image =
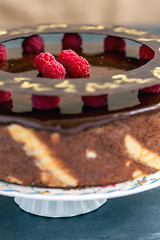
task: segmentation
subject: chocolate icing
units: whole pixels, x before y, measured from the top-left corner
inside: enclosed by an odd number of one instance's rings
[[[79,97],[60,96],[62,104],[59,108],[51,111],[39,111],[35,109],[32,109],[31,98],[31,94],[25,94],[13,93],[13,102],[11,101],[0,104],[0,120],[1,124],[19,123],[25,126],[41,130],[55,131],[66,134],[75,134],[82,130],[104,124],[117,119],[125,118],[136,113],[148,111],[150,106],[155,109],[158,108],[159,99],[159,95],[154,95],[154,100],[148,97],[146,102],[144,101],[145,95],[139,95],[141,98],[140,103],[138,97],[138,91],[128,91],[126,92],[108,96],[108,105],[99,109],[90,108],[83,105]],[[135,46],[128,46],[130,54],[128,56],[126,52],[103,52],[99,50],[100,44],[95,43],[95,50],[93,43],[88,43],[88,47],[90,45],[91,52],[86,52],[82,49],[78,50],[78,54],[84,57],[89,61],[91,68],[91,74],[86,78],[95,78],[128,71],[139,67],[147,63],[147,60],[140,60],[137,54],[139,49]],[[19,46],[18,50],[14,48],[7,61],[0,65],[1,69],[13,74],[14,73],[16,77],[20,74],[27,74],[31,77],[39,76],[34,66],[34,61],[35,55],[29,54],[23,54]],[[56,44],[52,44],[52,46],[47,46],[47,50],[55,51],[54,57],[57,57],[57,48]],[[72,109],[66,112],[66,107]],[[75,111],[72,111],[74,107]]]

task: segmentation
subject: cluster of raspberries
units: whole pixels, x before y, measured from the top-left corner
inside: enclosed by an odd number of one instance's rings
[[[90,67],[88,61],[84,58],[80,56],[76,55],[78,54],[72,50],[62,50],[58,56],[56,61],[55,57],[52,54],[48,52],[44,53],[40,53],[35,59],[34,63],[36,68],[39,72],[43,74],[44,77],[55,78],[64,78],[67,72],[68,75],[72,77],[82,77],[86,76],[89,72],[90,71]],[[32,98],[33,106],[34,108],[43,110],[56,108],[57,107],[60,100],[61,99],[57,96],[45,96],[33,95]],[[101,95],[99,96],[82,96],[82,100],[86,106],[95,107],[97,108],[105,106],[107,102],[107,95]]]
[[[90,67],[88,61],[84,58],[80,56],[76,55],[78,54],[72,50],[62,50],[58,56],[56,61],[54,56],[50,53],[49,52],[41,53],[40,54],[36,56],[34,63],[36,68],[39,72],[43,74],[44,77],[53,78],[57,78],[62,79],[66,76],[66,71],[68,75],[72,77],[82,77],[86,76],[89,72],[90,71]],[[33,95],[32,98],[33,106],[34,108],[43,110],[56,108],[57,107],[60,100],[61,99],[57,96],[45,96]],[[82,100],[86,106],[87,105],[91,107],[101,107],[106,105],[107,100],[106,96],[84,96],[83,95]]]
[[[83,77],[87,75],[90,71],[90,67],[88,61],[84,58],[80,56],[76,55],[78,54],[72,50],[62,50],[60,54],[58,56],[57,61],[55,58],[52,54],[48,52],[42,53],[36,56],[34,63],[36,68],[39,72],[43,74],[44,77],[53,78],[57,78],[61,79],[65,78],[66,72],[69,76],[74,77]]]

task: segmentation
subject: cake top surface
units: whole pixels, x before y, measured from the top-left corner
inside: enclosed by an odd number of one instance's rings
[[[8,50],[7,62],[2,62],[0,66],[3,71],[0,72],[0,89],[12,91],[13,95],[11,101],[0,103],[1,123],[17,122],[30,127],[41,129],[55,130],[64,133],[75,133],[86,128],[103,124],[115,119],[120,119],[143,111],[144,112],[150,109],[157,109],[159,106],[159,94],[153,95],[146,95],[137,91],[145,86],[157,83],[159,78],[159,67],[157,67],[159,60],[156,52],[159,46],[159,36],[139,30],[125,28],[106,26],[91,26],[57,25],[51,24],[47,25],[40,25],[1,32],[0,41],[6,45]],[[24,54],[21,46],[24,39],[32,34],[38,33],[43,37],[45,44],[45,51],[51,52],[56,58],[62,49],[62,45],[61,41],[65,33],[69,33],[70,31],[79,33],[83,40],[83,44],[81,48],[77,50],[77,53],[87,59],[90,65],[90,75],[83,78],[77,78],[53,79],[42,77],[35,68],[34,64],[35,54]],[[59,95],[61,100],[59,106],[55,109],[47,111],[40,111],[32,107],[31,97],[33,94],[42,95]],[[120,52],[104,51],[104,41],[106,34],[118,37],[123,37],[126,41],[126,50]],[[91,108],[84,105],[80,97],[84,96],[97,95],[106,93],[107,99],[107,103],[104,107],[98,108]],[[154,58],[149,61],[145,59],[139,59],[139,47],[146,42],[156,53]]]
[[[70,32],[77,32],[86,35],[86,38],[90,38],[91,43],[99,42],[107,35],[115,36],[130,39],[141,44],[145,44],[150,47],[155,51],[155,57],[147,64],[133,70],[125,72],[114,72],[89,78],[76,79],[72,78],[63,80],[55,79],[48,79],[44,82],[44,78],[26,74],[20,73],[16,76],[12,73],[1,72],[0,77],[0,87],[6,90],[12,90],[13,92],[34,93],[49,95],[56,94],[61,95],[94,95],[108,93],[110,94],[120,92],[137,89],[158,83],[159,79],[159,61],[158,53],[160,45],[158,35],[139,30],[123,27],[100,25],[96,26],[82,25],[52,24],[48,24],[44,25],[39,25],[11,30],[7,30],[3,29],[0,34],[0,43],[5,42],[10,40],[11,45],[17,38],[22,38],[34,34],[50,34],[52,41],[54,38],[54,34],[60,34]]]

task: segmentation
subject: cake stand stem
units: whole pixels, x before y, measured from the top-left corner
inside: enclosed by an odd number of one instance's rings
[[[40,216],[47,217],[51,217],[55,218],[62,217],[71,217],[83,214],[88,213],[97,209],[106,203],[107,199],[87,200],[80,201],[78,200],[74,201],[52,200],[43,200],[31,199],[15,197],[14,200],[19,206],[21,209],[29,213]]]

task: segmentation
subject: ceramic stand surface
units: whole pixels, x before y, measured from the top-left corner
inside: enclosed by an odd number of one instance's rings
[[[78,200],[74,201],[52,200],[42,200],[23,198],[15,197],[14,200],[19,206],[20,208],[29,213],[41,216],[48,217],[58,218],[59,217],[71,217],[83,214],[88,213],[97,209],[106,203],[107,199],[87,200],[80,201]]]

